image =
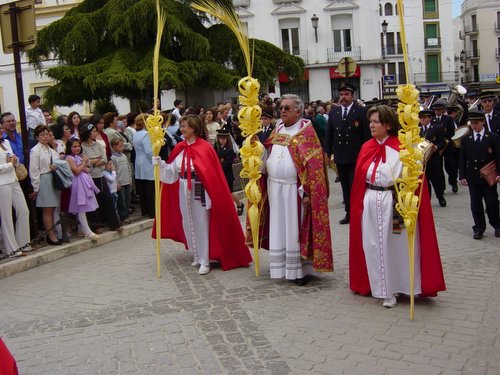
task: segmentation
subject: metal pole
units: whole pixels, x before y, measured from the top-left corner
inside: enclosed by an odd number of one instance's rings
[[[14,61],[16,84],[18,105],[19,109],[19,120],[21,124],[21,132],[23,144],[24,163],[28,169],[29,167],[29,158],[28,135],[28,131],[26,125],[26,116],[24,106],[24,98],[22,74],[21,67],[20,46],[18,29],[17,18],[18,9],[15,3],[9,3],[9,9],[12,38],[12,42]]]

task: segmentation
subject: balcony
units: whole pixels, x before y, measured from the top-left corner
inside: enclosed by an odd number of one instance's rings
[[[471,34],[475,34],[479,32],[478,27],[477,25],[467,25],[464,27],[465,35]]]
[[[439,37],[436,37],[432,38],[425,38],[425,48],[428,49],[440,49],[441,47],[441,38]]]
[[[327,61],[330,63],[337,63],[341,58],[346,57],[350,57],[357,61],[361,59],[361,46],[354,46],[350,47],[342,48],[327,48]]]
[[[303,60],[305,64],[308,64],[308,51],[306,50],[301,50],[295,49],[291,51],[287,51],[289,52],[293,55],[299,57]]]
[[[414,85],[420,85],[428,83],[436,83],[451,84],[455,85],[459,80],[458,75],[458,71],[439,71],[435,73],[428,72],[426,73],[414,73]]]
[[[479,50],[475,50],[471,51],[467,51],[466,54],[466,58],[471,60],[478,59],[480,58]]]

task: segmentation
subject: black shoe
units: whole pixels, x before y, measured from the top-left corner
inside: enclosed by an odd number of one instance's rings
[[[336,183],[340,182],[340,178],[338,176],[336,177],[334,182]]]
[[[439,201],[439,205],[442,207],[446,207],[447,203],[445,199],[444,198],[440,198]]]
[[[473,239],[478,240],[482,239],[483,237],[483,233],[479,232],[474,232],[473,237]]]
[[[46,242],[50,245],[62,245],[62,242],[60,240],[54,241],[52,241],[47,235]]]
[[[344,218],[339,221],[340,224],[349,224],[350,220],[349,214],[346,214]]]
[[[303,286],[307,285],[310,280],[310,279],[309,275],[307,275],[302,278],[297,279],[295,280],[295,284],[298,286]]]
[[[452,191],[453,193],[457,193],[458,191],[458,187],[456,183],[454,184],[452,184]]]

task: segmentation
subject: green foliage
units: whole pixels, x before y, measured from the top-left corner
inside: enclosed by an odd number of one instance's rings
[[[46,74],[58,83],[48,89],[45,95],[47,104],[70,105],[93,99],[107,99],[114,95],[135,99],[143,97],[153,89],[152,57],[156,36],[156,11],[155,0],[85,0],[70,11],[61,19],[40,30],[37,36],[37,46],[28,52],[29,62],[43,71],[43,61],[52,57],[59,61],[59,65],[47,70]],[[198,87],[226,89],[236,86],[238,79],[246,75],[243,59],[235,38],[226,26],[217,24],[207,28],[203,22],[207,17],[192,10],[187,0],[161,0],[161,5],[166,13],[166,24],[162,41],[159,68],[160,87],[181,89]],[[273,45],[260,40],[251,41],[255,49],[254,69],[253,76],[263,84],[273,83],[279,71],[284,69],[290,77],[302,78],[304,67],[302,59],[287,54]],[[229,0],[217,0],[227,3],[233,3]]]
[[[95,101],[93,108],[93,113],[106,114],[104,113],[111,112],[119,112],[113,102],[108,98],[106,99],[100,99]]]

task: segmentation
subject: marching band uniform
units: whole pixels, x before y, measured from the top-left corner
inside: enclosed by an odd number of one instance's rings
[[[446,102],[442,99],[438,99],[430,108],[435,111],[435,116],[432,121],[433,124],[442,127],[445,139],[444,148],[442,152],[445,170],[448,175],[448,183],[452,186],[452,190],[455,194],[458,190],[457,184],[458,170],[458,165],[456,164],[454,143],[452,142],[452,138],[455,134],[455,124],[452,117],[443,114]]]
[[[485,123],[484,127],[491,133],[495,133],[500,135],[500,112],[495,109],[493,104],[495,100],[495,94],[490,91],[486,91],[481,93],[479,97],[481,99],[482,103],[483,110],[485,111]],[[492,100],[492,104],[485,103],[486,100]]]
[[[471,205],[471,209],[474,222],[473,230],[474,234],[473,239],[481,239],[486,228],[486,224],[483,205],[483,199],[486,206],[486,210],[490,224],[495,228],[495,236],[500,237],[500,228],[499,203],[497,189],[496,185],[489,187],[480,174],[480,169],[491,161],[496,160],[497,176],[500,176],[500,137],[493,133],[490,133],[484,126],[479,132],[474,130],[469,133],[466,137],[462,137],[459,174],[460,180],[466,180],[469,191]],[[470,110],[468,120],[482,120],[484,123],[484,112],[477,110]]]
[[[359,152],[363,143],[371,138],[367,115],[367,109],[361,106],[354,100],[348,107],[340,106],[333,108],[329,115],[326,134],[326,151],[329,157],[333,154],[339,177],[341,184],[346,215],[346,217],[340,221],[341,225],[349,223],[350,205],[350,192],[352,187],[356,162]],[[345,90],[354,92],[354,87],[350,85],[345,85],[339,89],[341,91]]]
[[[446,200],[444,199],[445,179],[443,169],[443,158],[440,152],[442,151],[445,146],[445,139],[442,127],[438,124],[429,123],[429,124],[421,126],[420,135],[422,137],[434,144],[437,148],[433,153],[427,162],[425,172],[429,187],[429,191],[431,191],[431,183],[441,207],[446,207]],[[419,112],[419,116],[422,122],[422,117],[427,116],[432,116],[432,110],[423,110]]]

